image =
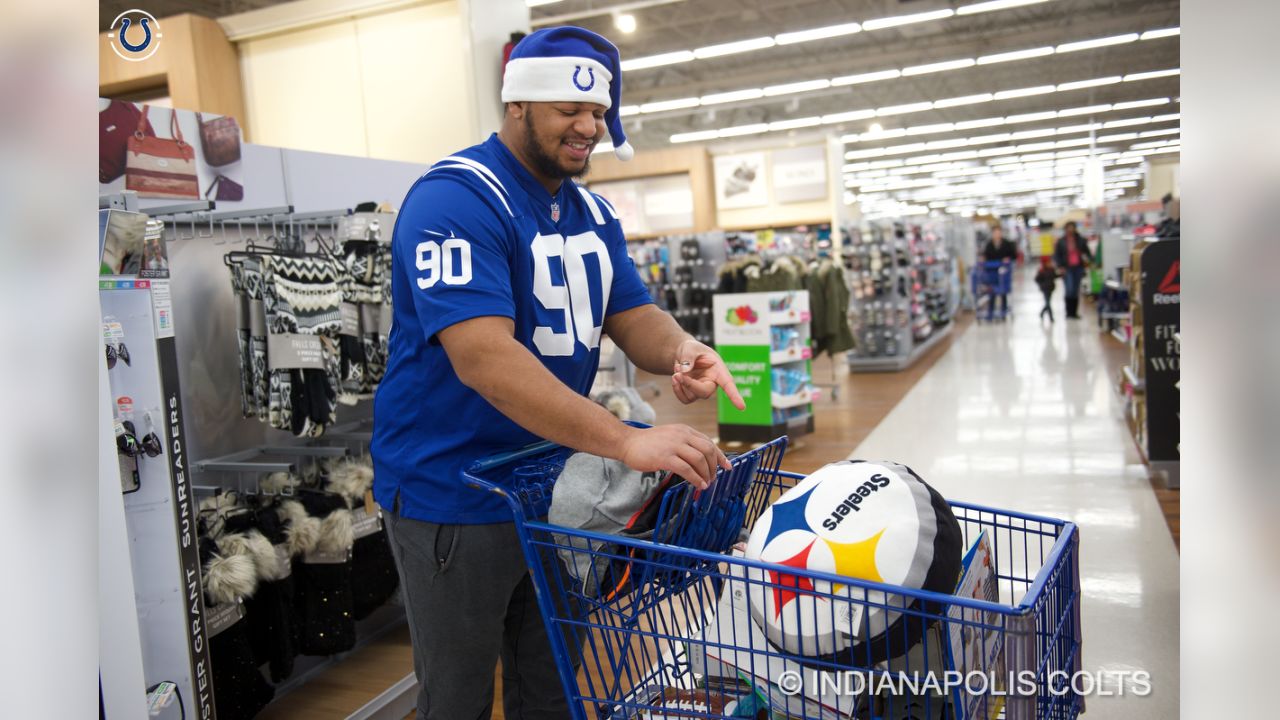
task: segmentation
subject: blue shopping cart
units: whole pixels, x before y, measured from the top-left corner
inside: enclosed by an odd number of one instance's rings
[[[1004,320],[1012,314],[1008,309],[1008,299],[1012,285],[1012,264],[1007,261],[986,261],[976,263],[971,272],[971,280],[976,318],[982,319],[982,308],[984,300],[986,304],[986,320],[990,322],[996,319]],[[998,299],[1001,306],[999,310],[995,309]]]
[[[727,553],[773,500],[804,477],[779,470],[788,439],[784,437],[736,457],[705,492],[680,484],[663,496],[653,539],[644,540],[553,526],[544,521],[556,477],[571,451],[548,442],[476,463],[465,473],[471,486],[501,495],[510,505],[574,719],[723,718],[857,718],[868,720],[1074,719],[1084,710],[1084,701],[1063,678],[1080,669],[1081,646],[1077,527],[1069,522],[956,502],[951,504],[967,543],[985,531],[991,544],[1000,603],[928,592],[805,570],[763,563]],[[927,628],[907,655],[878,662],[849,650],[820,658],[791,655],[742,623],[732,624],[753,585],[765,591],[795,592],[830,602],[812,604],[815,613],[877,608],[916,619],[915,626]],[[959,667],[1007,684],[984,687],[978,680],[958,687],[911,687],[910,678]],[[974,663],[950,653],[955,637],[978,637],[982,659]],[[586,583],[569,571],[587,559],[595,582]],[[885,691],[884,678],[906,680],[911,692]],[[801,680],[799,688],[782,676],[793,670]]]

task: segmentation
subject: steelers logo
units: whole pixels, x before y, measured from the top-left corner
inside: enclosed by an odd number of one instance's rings
[[[909,606],[911,599],[858,585],[788,573],[786,567],[890,585],[952,592],[958,575],[961,546],[959,527],[946,502],[907,467],[895,463],[844,461],[827,465],[785,493],[761,515],[750,536],[745,556],[780,566],[773,570],[749,572],[748,600],[751,617],[774,645],[796,656],[827,657],[867,642],[877,642],[904,620],[904,614],[892,608]],[[950,588],[940,579],[950,572]]]

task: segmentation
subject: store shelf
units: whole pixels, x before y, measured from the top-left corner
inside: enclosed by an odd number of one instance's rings
[[[1130,366],[1126,365],[1122,369],[1123,376],[1136,393],[1141,393],[1145,391],[1145,384],[1139,379]]]
[[[809,347],[802,348],[791,348],[783,350],[772,351],[770,355],[770,363],[775,366],[787,363],[811,359],[813,350]]]
[[[776,409],[785,409],[807,405],[819,399],[820,392],[816,390],[806,390],[795,394],[789,395],[784,395],[777,393],[771,393],[772,403],[772,407]]]
[[[793,325],[811,322],[811,313],[807,311],[799,312],[791,310],[780,311],[772,312],[769,317],[769,324],[773,326]]]
[[[949,334],[952,328],[950,323],[933,331],[929,338],[914,347],[909,355],[901,355],[889,357],[877,357],[863,358],[850,355],[847,360],[851,372],[896,372],[911,366],[925,353]]]

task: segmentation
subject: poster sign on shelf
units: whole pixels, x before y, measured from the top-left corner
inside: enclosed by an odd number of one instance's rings
[[[593,183],[590,189],[609,202],[617,213],[625,234],[630,237],[677,231],[688,231],[694,227],[692,184],[687,173],[666,176],[633,180]]]
[[[766,206],[768,202],[768,188],[765,180],[766,166],[766,154],[761,152],[718,156],[714,158],[714,171],[717,207],[721,209],[734,209]]]
[[[822,146],[812,146],[773,151],[772,156],[772,169],[773,197],[777,203],[788,203],[825,200],[828,195],[826,148]]]
[[[244,173],[241,159],[242,133],[235,118],[118,100],[99,98],[99,195],[133,189],[142,198],[166,198],[180,201],[206,199],[221,203],[242,201],[244,197]]]

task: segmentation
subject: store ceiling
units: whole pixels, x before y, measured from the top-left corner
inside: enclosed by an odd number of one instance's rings
[[[1179,0],[752,0],[557,0],[531,0],[530,13],[534,28],[570,22],[600,32],[618,44],[625,62],[672,53],[703,56],[709,46],[756,39],[765,48],[625,71],[624,104],[628,137],[638,151],[671,147],[673,136],[690,133],[713,148],[729,149],[764,143],[801,142],[835,133],[849,141],[845,150],[874,156],[876,149],[923,143],[952,144],[976,135],[1023,134],[983,149],[1045,144],[1025,135],[1089,123],[1117,123],[1125,129],[1097,128],[1094,134],[1110,139],[1104,149],[1117,152],[1176,138],[1177,117],[1149,124],[1124,125],[1124,121],[1179,113],[1179,76],[1143,78],[1141,74],[1180,68],[1179,36],[1157,32],[1179,27]],[[270,0],[157,0],[148,8],[161,16],[190,10],[215,17],[276,3]],[[858,22],[861,31],[836,37],[788,43],[784,34]],[[1059,118],[1046,113],[1115,104],[1121,107]],[[633,15],[637,29],[628,35],[614,26],[618,12]],[[972,129],[967,122],[1012,116],[1015,122]],[[931,19],[897,25],[875,21],[927,13]],[[1114,37],[1116,44],[1072,50],[1069,44]],[[871,73],[900,76],[861,82],[838,79]],[[990,56],[1023,51],[1031,57],[990,63]],[[719,103],[714,95],[742,91],[748,99]],[[1080,133],[1050,137],[1072,149]],[[1163,98],[1169,101],[1130,109],[1124,103]],[[100,4],[103,22],[110,22],[114,0]],[[867,137],[872,122],[880,125],[888,137]],[[952,63],[958,67],[927,72],[934,63]],[[811,81],[812,88],[777,87]],[[1021,95],[1030,88],[1054,91]],[[894,149],[887,157],[911,157]],[[910,128],[911,135],[891,137]]]

